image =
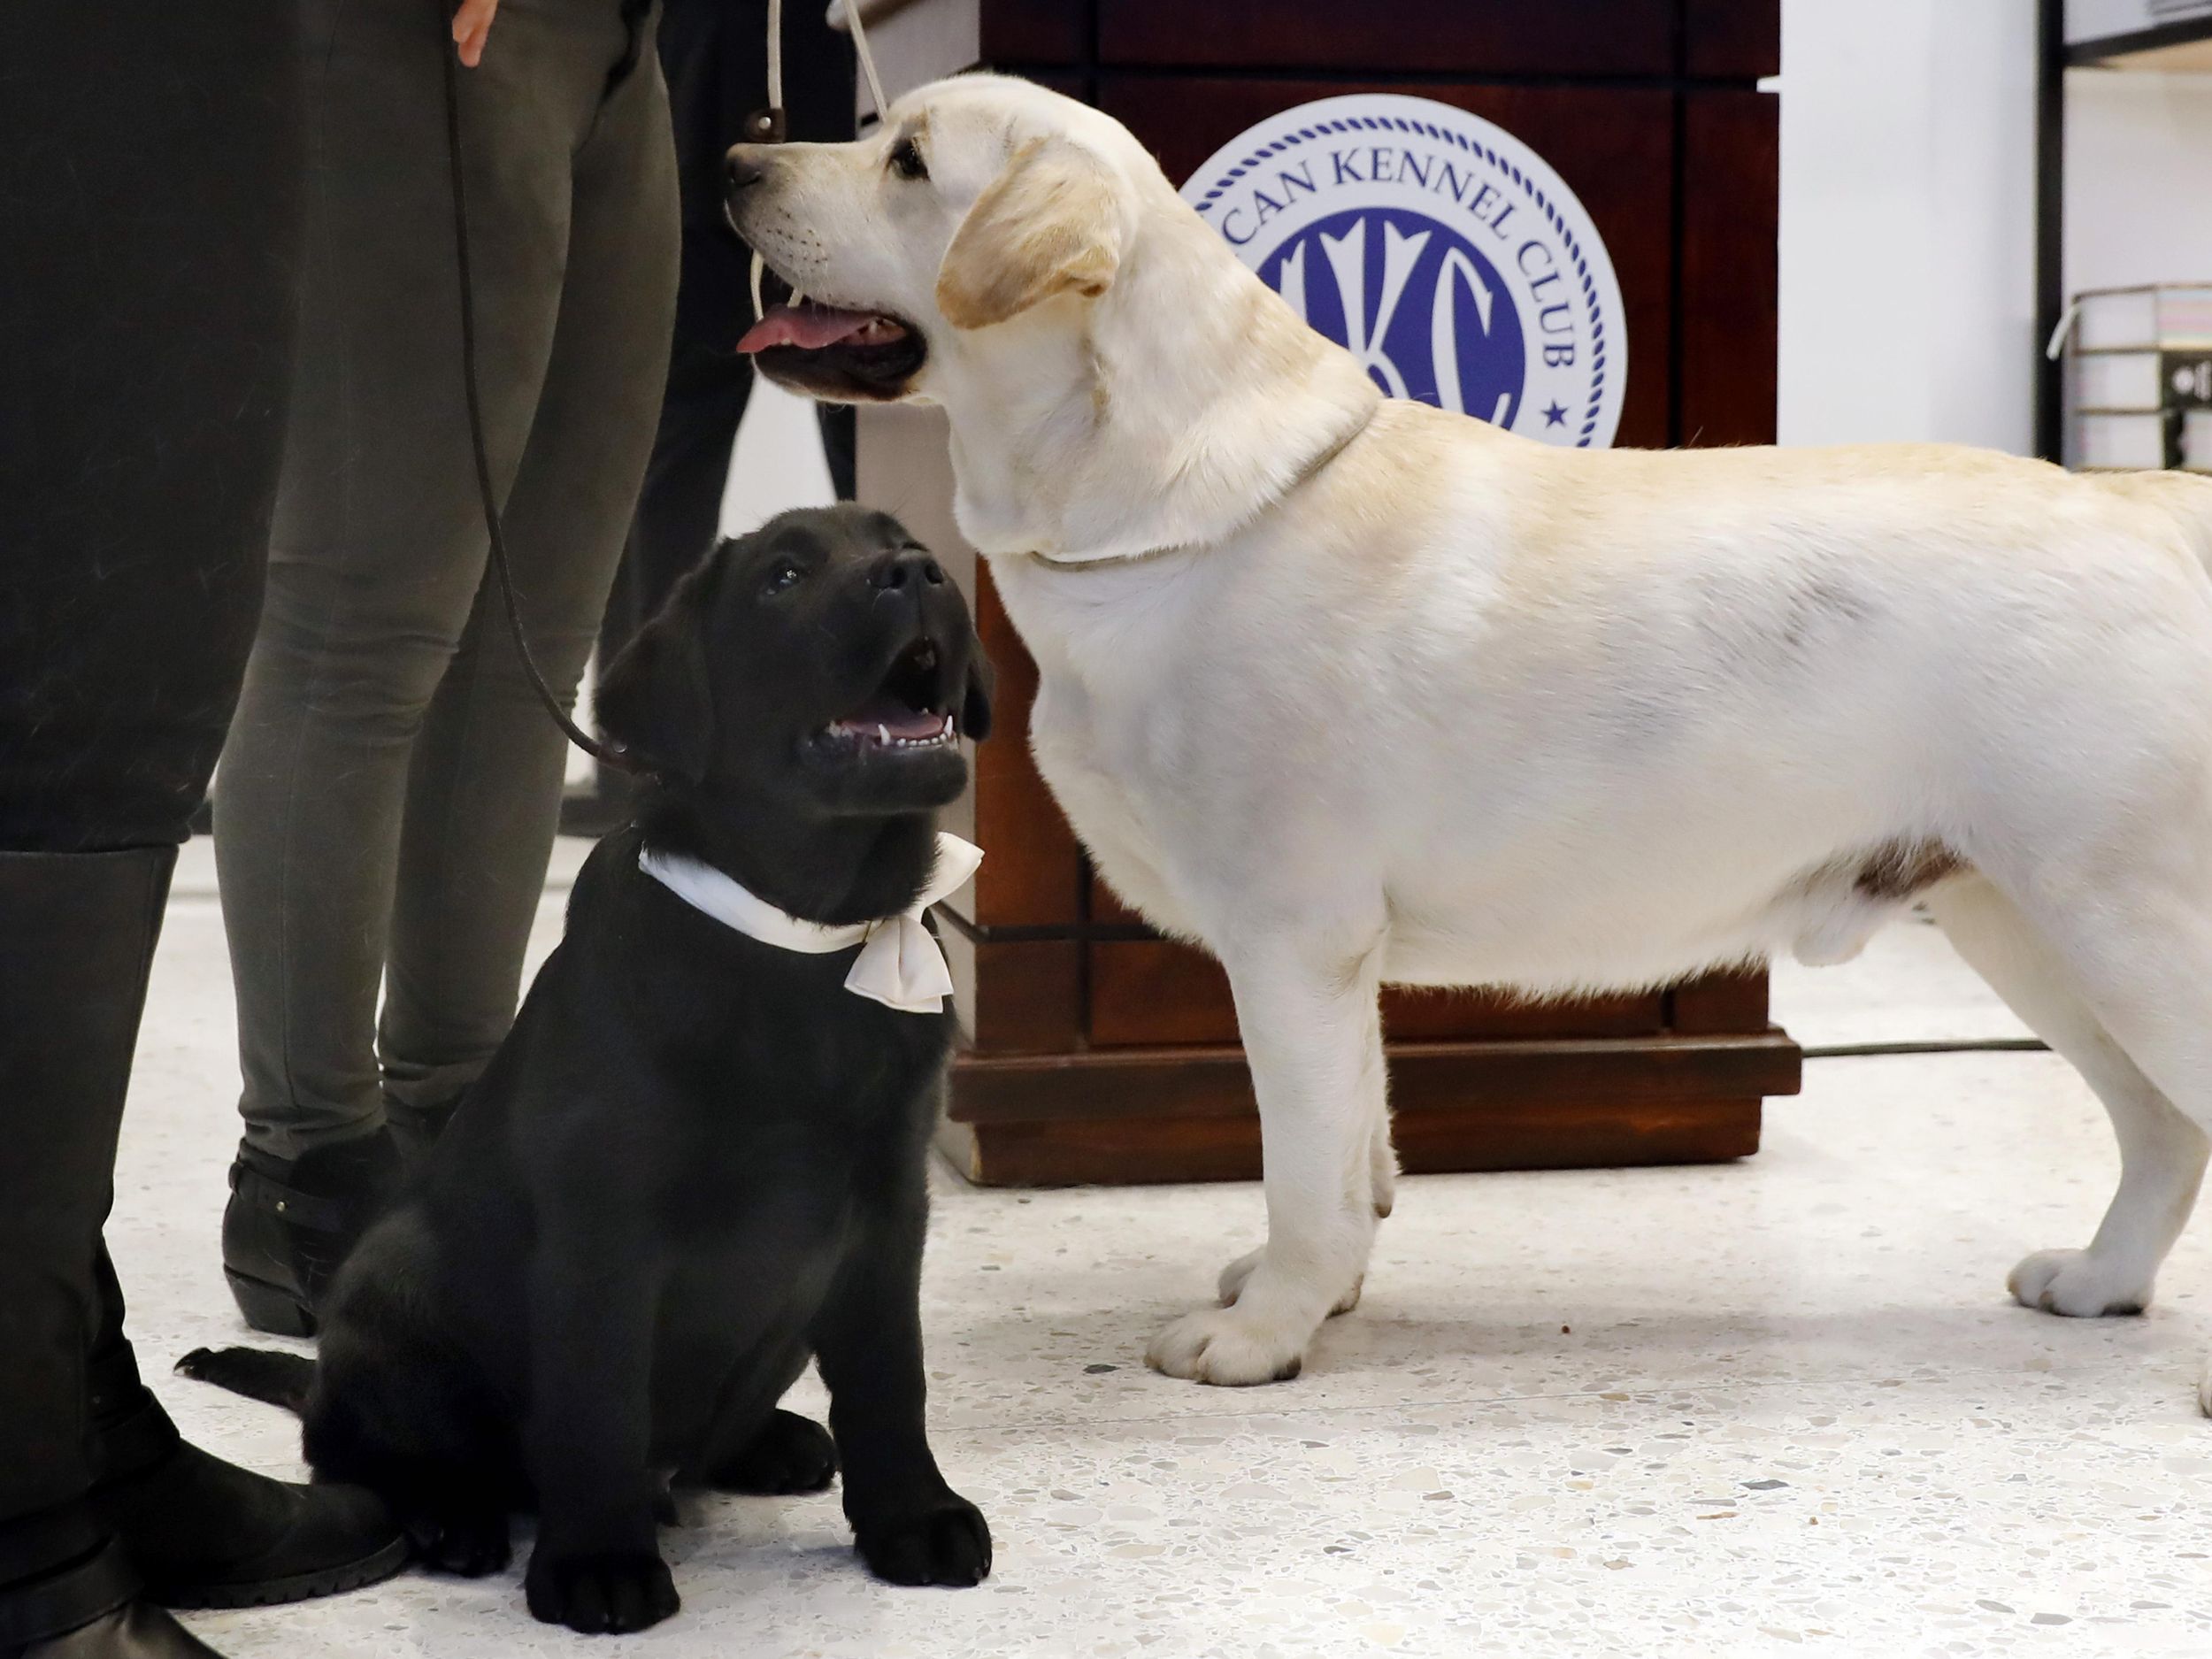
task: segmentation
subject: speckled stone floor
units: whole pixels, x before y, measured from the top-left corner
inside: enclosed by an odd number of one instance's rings
[[[1259,1234],[1256,1187],[987,1194],[941,1180],[926,1282],[935,1447],[951,1479],[987,1509],[999,1542],[995,1576],[972,1592],[905,1592],[873,1584],[850,1559],[835,1498],[715,1501],[666,1536],[685,1609],[642,1637],[593,1641],[534,1624],[521,1608],[517,1575],[468,1584],[412,1574],[365,1594],[288,1609],[192,1616],[194,1628],[231,1655],[604,1654],[871,1659],[1087,1659],[1093,1655],[1573,1655],[2212,1654],[2212,1427],[2195,1413],[2193,1383],[2212,1333],[2212,1254],[2200,1225],[2174,1256],[2161,1303],[2145,1318],[2070,1324],[2011,1306],[2002,1277],[2028,1249],[2085,1240],[2116,1166],[2101,1110],[2062,1063],[2037,1053],[1816,1061],[1800,1097],[1773,1103],[1761,1155],[1729,1168],[1409,1179],[1383,1233],[1362,1309],[1330,1325],[1299,1381],[1249,1393],[1202,1390],[1147,1372],[1142,1343]],[[147,1368],[188,1433],[273,1472],[297,1468],[289,1420],[161,1373],[187,1348],[242,1333],[219,1275],[215,1235],[233,1131],[228,984],[204,847],[194,847],[170,920],[125,1140],[113,1238]],[[1855,968],[1778,977],[1778,1011],[1809,1042],[2017,1034],[1927,929],[1897,928]]]

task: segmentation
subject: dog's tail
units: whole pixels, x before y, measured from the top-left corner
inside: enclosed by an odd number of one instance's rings
[[[198,1348],[182,1356],[174,1368],[180,1374],[299,1414],[304,1408],[315,1374],[315,1361],[306,1356],[280,1350],[230,1347],[219,1349]]]

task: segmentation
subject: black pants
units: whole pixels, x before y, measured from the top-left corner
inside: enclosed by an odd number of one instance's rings
[[[599,641],[603,663],[658,608],[676,581],[714,542],[732,449],[752,387],[752,365],[733,349],[754,319],[749,288],[749,251],[729,227],[723,206],[723,158],[749,114],[766,104],[764,0],[664,0],[658,43],[673,116],[683,207],[680,271],[672,357],[655,447]],[[823,23],[823,6],[810,1],[784,8],[785,96],[793,139],[826,142],[852,136],[854,59],[849,41]],[[841,499],[854,495],[852,410],[824,405],[819,418],[833,482]]]
[[[42,4],[0,7],[0,223],[8,274],[0,293],[0,849],[68,851],[181,842],[222,744],[257,617],[269,515],[281,448],[296,252],[298,163],[295,7],[246,0],[117,0],[97,10]]]
[[[0,1579],[34,1572],[67,1526],[27,1529],[26,1517],[68,1512],[85,1490],[86,1360],[96,1339],[119,1336],[119,1300],[100,1293],[100,1242],[142,974],[174,846],[184,839],[222,744],[254,630],[283,428],[298,230],[297,21],[292,5],[257,0],[112,0],[100,7],[0,5],[0,227],[7,277],[0,286]]]
[[[463,387],[440,0],[283,0],[307,18],[308,186],[301,327],[263,615],[219,784],[214,840],[236,995],[247,1143],[282,1160],[378,1132],[389,1108],[446,1109],[488,1063],[511,1023],[560,809],[566,748],[515,655],[488,557]],[[675,158],[661,76],[615,0],[531,0],[502,7],[481,65],[457,73],[483,434],[524,629],[557,695],[572,695],[597,631],[635,506],[665,379],[678,257]]]

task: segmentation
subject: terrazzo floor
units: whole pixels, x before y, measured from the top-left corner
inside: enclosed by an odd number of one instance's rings
[[[2070,1323],[2012,1307],[2002,1278],[2026,1250],[2084,1241],[2108,1194],[2116,1162],[2099,1107],[2063,1064],[2043,1053],[2005,1052],[1813,1061],[1802,1095],[1770,1104],[1764,1149],[1729,1168],[1410,1179],[1382,1235],[1362,1308],[1329,1325],[1298,1381],[1250,1392],[1209,1391],[1151,1375],[1140,1360],[1149,1331],[1207,1293],[1217,1267],[1258,1238],[1262,1200],[1250,1187],[993,1194],[941,1180],[926,1286],[935,1448],[952,1481],[984,1507],[998,1540],[995,1577],[965,1593],[879,1586],[851,1560],[835,1496],[700,1504],[665,1540],[686,1604],[674,1621],[634,1639],[584,1639],[534,1624],[521,1607],[518,1574],[469,1584],[413,1574],[360,1594],[285,1609],[191,1616],[193,1627],[230,1655],[617,1654],[862,1659],[1086,1659],[1091,1655],[1647,1655],[2212,1654],[2212,1426],[2196,1415],[2193,1385],[2212,1332],[2212,1242],[2200,1225],[2175,1254],[2161,1303],[2142,1319]],[[113,1240],[146,1368],[187,1432],[227,1455],[277,1473],[297,1470],[289,1419],[164,1374],[176,1354],[242,1334],[219,1275],[215,1235],[234,1128],[227,976],[204,846],[193,847],[172,910],[123,1147]],[[2018,1035],[1929,928],[1901,926],[1852,968],[1777,977],[1778,1014],[1810,1045]]]

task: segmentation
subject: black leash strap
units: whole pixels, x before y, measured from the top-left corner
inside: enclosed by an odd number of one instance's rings
[[[456,51],[449,37],[451,12],[444,0],[438,0],[447,135],[458,272],[463,377],[474,468],[493,566],[517,653],[543,706],[571,742],[603,764],[634,776],[652,776],[654,769],[619,743],[603,742],[579,727],[551,689],[530,650],[518,605],[488,462],[476,361],[476,329],[462,150],[461,122]]]

